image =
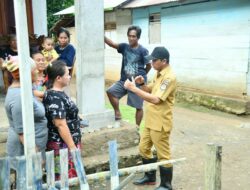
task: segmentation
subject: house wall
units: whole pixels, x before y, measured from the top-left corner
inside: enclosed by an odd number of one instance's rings
[[[153,6],[146,8],[133,9],[133,24],[139,25],[142,29],[142,35],[140,42],[150,50],[155,46],[160,44],[148,44],[149,14],[156,12],[161,12],[161,44],[167,47],[170,52],[170,61],[177,75],[180,87],[183,88],[209,93],[232,97],[244,97],[250,94],[249,54],[250,18],[250,1],[246,0],[221,0],[180,6],[167,8],[163,5],[159,6]]]
[[[116,22],[116,30],[106,30],[105,33],[106,36],[111,39],[115,42],[119,43],[123,42],[127,42],[127,30],[130,25],[131,25],[132,21],[131,10],[130,10],[124,9],[126,10],[117,10],[112,13],[113,14],[109,13],[109,14],[105,12],[105,22],[108,21],[112,21]],[[117,50],[116,50],[112,48],[107,45],[105,45],[105,79],[112,80],[118,80],[120,76],[121,62],[122,58],[121,54],[117,53]]]

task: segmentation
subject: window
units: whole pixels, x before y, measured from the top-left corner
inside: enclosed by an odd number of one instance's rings
[[[150,44],[154,44],[161,43],[161,18],[160,13],[152,13],[154,14],[150,14],[149,19],[149,42]]]
[[[105,26],[105,30],[116,30],[116,22],[106,22],[104,28]]]

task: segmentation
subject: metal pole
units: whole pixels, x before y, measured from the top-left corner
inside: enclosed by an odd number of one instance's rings
[[[155,170],[161,165],[165,165],[171,163],[171,164],[184,161],[187,159],[185,158],[179,158],[181,159],[170,160],[154,163],[145,165],[135,166],[127,168],[119,169],[119,176],[124,176],[133,173],[138,173],[145,172],[153,170]],[[104,171],[106,172],[101,172],[93,174],[90,174],[86,176],[88,181],[95,181],[106,179],[110,179],[111,176],[110,171]],[[69,179],[69,185],[75,186],[73,185],[79,185],[79,180],[76,176],[76,178],[73,178]],[[56,187],[60,187],[60,181],[55,181]],[[43,184],[43,188],[47,188],[47,184]]]

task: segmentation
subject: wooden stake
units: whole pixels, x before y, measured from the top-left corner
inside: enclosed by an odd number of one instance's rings
[[[205,175],[205,190],[221,190],[221,160],[222,146],[220,146],[213,144],[207,144],[206,153]]]

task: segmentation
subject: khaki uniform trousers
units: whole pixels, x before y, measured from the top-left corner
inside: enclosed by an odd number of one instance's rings
[[[140,143],[139,142],[139,147],[140,155],[145,159],[149,159],[153,158],[152,149],[151,151],[153,144],[157,152],[157,156],[159,161],[161,161],[170,160],[171,156],[169,141],[170,131],[164,131],[162,127],[162,131],[156,131],[152,129],[148,128],[145,127],[142,133]],[[167,167],[171,167],[172,165],[173,164],[168,164],[164,166]]]

